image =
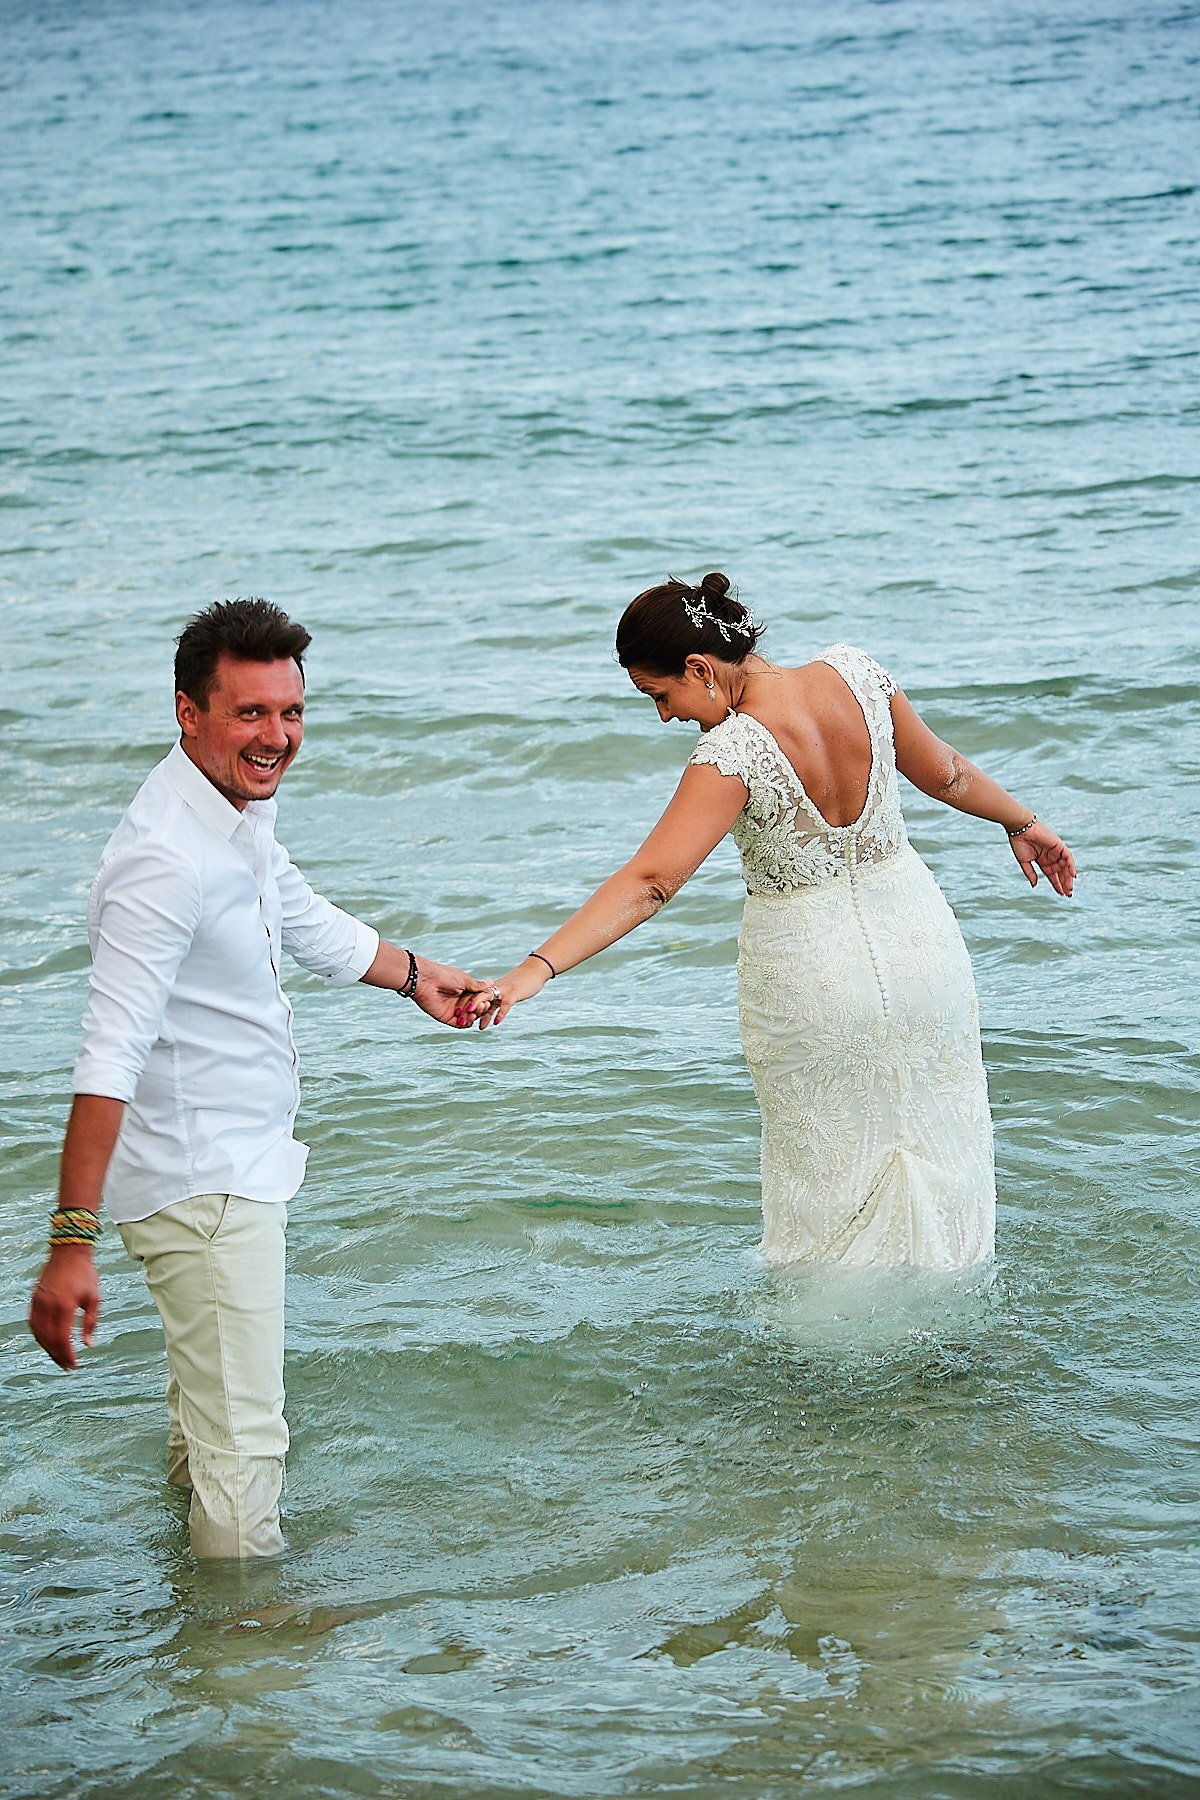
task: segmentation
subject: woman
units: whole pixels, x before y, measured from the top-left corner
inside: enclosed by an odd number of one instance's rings
[[[762,630],[717,572],[692,587],[674,578],[642,593],[627,608],[617,629],[618,660],[663,718],[696,722],[702,731],[673,799],[637,854],[485,997],[464,1004],[485,1026],[658,912],[730,830],[741,854],[748,894],[739,941],[739,1005],[742,1041],[762,1114],[763,1255],[774,1263],[885,1264],[961,1270],[991,1255],[994,1242],[995,1193],[991,1130],[972,970],[957,923],[932,875],[908,842],[900,806],[896,769],[931,797],[1002,826],[1032,887],[1041,870],[1057,893],[1070,896],[1076,867],[1068,847],[1035,814],[932,732],[886,673],[863,651],[839,644],[798,669],[776,667],[756,652]]]

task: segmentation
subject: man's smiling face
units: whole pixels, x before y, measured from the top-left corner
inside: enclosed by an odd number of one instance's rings
[[[241,810],[249,802],[273,797],[283,773],[298,753],[303,735],[304,684],[300,669],[292,658],[261,662],[220,655],[206,708],[181,691],[175,698],[184,751],[233,806]]]

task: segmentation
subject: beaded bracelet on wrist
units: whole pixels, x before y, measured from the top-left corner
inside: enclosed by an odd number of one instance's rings
[[[535,950],[529,953],[529,958],[534,958],[543,962],[550,971],[550,978],[556,978],[557,971],[549,958]]]
[[[418,970],[417,959],[413,950],[406,950],[409,958],[409,967],[405,980],[395,991],[399,997],[413,998],[415,994],[418,978]]]
[[[1033,823],[1038,822],[1036,813],[1022,826],[1015,829],[1010,829],[1006,828],[1006,834],[1010,840],[1017,838],[1021,836],[1030,829]]]
[[[56,1209],[51,1215],[49,1241],[51,1245],[75,1243],[94,1244],[102,1233],[98,1214],[86,1208]]]

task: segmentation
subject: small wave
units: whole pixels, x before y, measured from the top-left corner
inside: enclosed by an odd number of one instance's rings
[[[911,1349],[925,1354],[944,1344],[959,1344],[979,1333],[989,1320],[988,1301],[997,1281],[994,1262],[961,1272],[900,1268],[795,1267],[769,1270],[757,1303],[764,1325],[793,1345],[812,1351],[845,1353]]]
[[[1143,489],[1167,490],[1200,486],[1200,475],[1186,475],[1167,473],[1157,473],[1091,483],[1013,490],[1009,494],[1009,499],[1036,499],[1041,498],[1072,499],[1112,493],[1135,492]]]

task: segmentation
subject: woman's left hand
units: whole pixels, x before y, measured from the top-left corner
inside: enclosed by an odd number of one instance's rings
[[[502,1022],[514,1005],[535,996],[550,978],[548,968],[538,959],[530,958],[496,981],[488,984],[486,992],[462,995],[460,1002],[461,1013],[468,1024],[478,1021],[480,1030]]]
[[[1031,885],[1036,887],[1040,869],[1056,892],[1066,897],[1071,897],[1077,867],[1069,847],[1053,830],[1040,820],[1035,819],[1028,829],[1009,839],[1009,846]]]

